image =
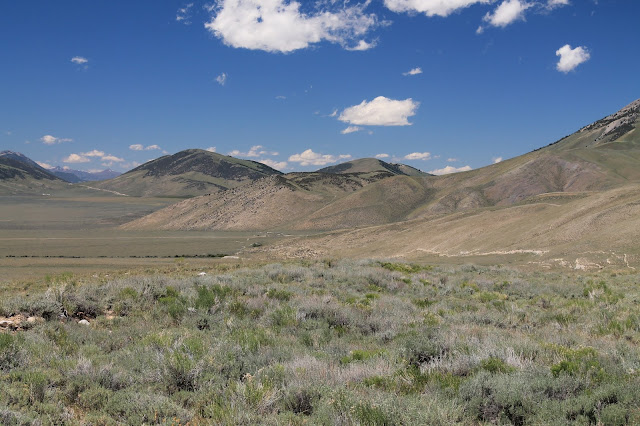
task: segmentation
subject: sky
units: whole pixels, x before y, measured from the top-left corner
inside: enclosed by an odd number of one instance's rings
[[[283,171],[308,171],[356,158],[371,157],[408,164],[428,172],[443,173],[474,169],[525,153],[558,140],[640,98],[638,41],[640,37],[640,0],[387,0],[353,1],[230,0],[196,1],[138,0],[134,1],[6,0],[0,3],[0,149],[21,152],[46,167],[61,166],[84,170],[127,170],[160,156],[195,147],[262,162]]]

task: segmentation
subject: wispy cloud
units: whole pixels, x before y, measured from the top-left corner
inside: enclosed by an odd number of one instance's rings
[[[500,157],[494,157],[492,160],[493,164],[495,164],[499,163],[503,161],[503,157],[499,156]]]
[[[267,155],[268,156],[276,156],[280,153],[273,151],[268,151],[261,145],[255,145],[250,148],[248,152],[244,152],[237,150],[233,150],[227,154],[230,156],[237,157],[242,157],[255,158]]]
[[[505,0],[491,13],[487,13],[483,19],[487,23],[495,27],[505,27],[518,20],[524,20],[526,10],[534,6],[534,3],[530,3],[520,0]]]
[[[423,73],[422,69],[420,67],[416,67],[406,72],[402,73],[404,76],[411,76],[418,75]]]
[[[493,0],[384,0],[385,6],[394,12],[423,13],[428,16],[437,16],[446,17],[455,12],[475,4],[488,4]]]
[[[312,151],[312,149],[307,149],[301,153],[292,155],[288,158],[289,162],[293,162],[298,163],[302,166],[310,166],[308,165],[322,166],[334,163],[340,160],[347,159],[351,158],[351,155],[345,154],[341,155],[337,155],[320,154]]]
[[[190,25],[191,23],[190,19],[191,17],[191,8],[192,8],[194,4],[192,3],[188,3],[190,4],[187,4],[183,7],[178,9],[177,13],[176,14],[176,21],[182,23],[186,25]]]
[[[348,134],[357,132],[362,130],[362,128],[358,126],[348,126],[348,127],[342,130],[341,133],[342,134]]]
[[[260,159],[262,160],[257,160],[257,161],[275,169],[281,171],[287,168],[288,164],[286,161],[276,161],[269,159]]]
[[[376,154],[375,157],[376,158],[380,159],[385,158],[389,158],[389,154],[383,153],[379,153],[381,154]]]
[[[222,86],[223,86],[226,84],[227,78],[228,77],[226,73],[223,72],[215,78],[215,81]]]
[[[216,147],[214,146],[212,146],[207,148],[204,150],[211,152],[217,152],[216,149]]]
[[[360,104],[346,108],[342,112],[338,118],[341,121],[355,125],[395,126],[404,126],[411,125],[407,118],[415,115],[420,103],[416,102],[410,98],[403,100],[395,100],[387,98],[383,96],[379,96],[369,102],[364,99]]]
[[[161,150],[163,149],[159,146],[155,144],[151,145],[145,147],[144,145],[140,144],[133,144],[129,146],[129,150],[138,151]]]

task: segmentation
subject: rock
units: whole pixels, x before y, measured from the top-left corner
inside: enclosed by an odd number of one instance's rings
[[[202,272],[198,273],[198,276],[205,276],[208,274],[205,272]]]
[[[86,325],[90,325],[90,322],[85,319],[81,320],[77,323],[79,324]]]
[[[0,320],[0,328],[13,328],[15,327],[15,323],[13,321],[7,320]]]
[[[35,316],[30,316],[32,317],[28,317],[26,321],[29,323],[41,323],[45,322],[44,318]]]

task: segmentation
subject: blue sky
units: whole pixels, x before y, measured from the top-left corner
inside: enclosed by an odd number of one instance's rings
[[[0,3],[0,148],[19,151],[41,163],[90,170],[109,168],[122,171],[161,155],[189,148],[214,148],[218,152],[261,161],[285,171],[313,169],[354,158],[379,156],[388,161],[398,161],[429,171],[477,168],[542,147],[640,98],[640,57],[638,53],[640,2],[633,0],[378,0],[366,2],[264,0],[174,1],[6,1]]]

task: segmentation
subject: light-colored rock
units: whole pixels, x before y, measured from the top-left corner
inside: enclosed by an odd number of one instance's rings
[[[86,325],[90,325],[90,322],[85,319],[81,320],[77,323],[79,324]]]

